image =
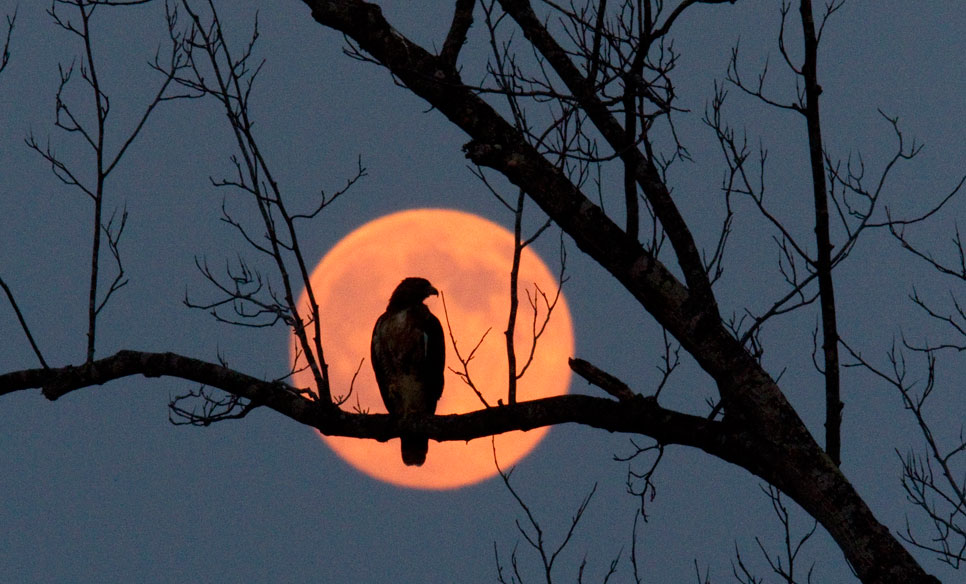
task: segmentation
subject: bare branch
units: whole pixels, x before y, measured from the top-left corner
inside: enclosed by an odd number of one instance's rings
[[[309,267],[303,255],[295,227],[295,220],[313,218],[366,174],[360,160],[356,175],[348,180],[345,187],[328,199],[323,192],[320,204],[312,212],[296,214],[289,211],[278,183],[254,133],[248,107],[255,81],[264,61],[252,64],[255,46],[259,36],[257,16],[250,41],[236,58],[232,53],[213,2],[207,1],[208,15],[204,21],[188,0],[182,0],[181,6],[189,16],[191,25],[187,32],[179,34],[172,29],[172,39],[184,53],[183,65],[176,70],[172,67],[167,72],[180,85],[188,90],[215,98],[223,107],[235,138],[238,154],[233,158],[238,178],[215,182],[219,186],[232,186],[247,194],[259,212],[265,243],[254,240],[247,229],[225,212],[225,220],[239,231],[249,244],[272,258],[282,286],[278,295],[268,286],[271,301],[255,299],[254,293],[241,293],[235,297],[260,308],[253,313],[239,313],[244,319],[272,312],[275,316],[268,325],[282,321],[292,328],[300,346],[300,351],[314,377],[319,400],[333,401],[322,343],[322,319],[310,280]],[[296,283],[300,279],[308,299],[308,317],[303,318],[296,300]],[[169,23],[177,19],[169,15]]]
[[[902,350],[894,343],[887,355],[890,370],[878,368],[843,341],[842,343],[854,361],[850,366],[861,367],[895,388],[901,396],[905,409],[912,413],[926,446],[926,456],[911,451],[904,457],[897,451],[902,467],[902,485],[910,502],[933,524],[933,535],[927,540],[916,534],[908,523],[904,534],[900,533],[902,539],[916,547],[936,554],[940,560],[958,569],[966,559],[966,483],[962,481],[966,441],[961,428],[957,442],[950,446],[943,446],[933,433],[933,422],[927,418],[924,407],[935,388],[936,377],[937,351],[942,347],[912,348],[923,356],[925,366],[924,379],[910,380],[907,362]],[[933,463],[939,468],[938,473],[934,472]]]
[[[622,401],[627,401],[635,399],[639,396],[632,391],[625,383],[608,373],[602,370],[585,360],[576,358],[572,358],[568,360],[569,365],[574,372],[585,379],[590,383],[599,387],[609,394],[617,398]]]
[[[467,34],[473,22],[473,12],[476,0],[456,0],[453,19],[442,48],[439,55],[441,60],[455,70],[459,53],[466,41]]]
[[[176,42],[171,47],[171,71],[160,85],[155,95],[148,103],[134,127],[122,140],[119,150],[111,157],[107,151],[107,123],[110,112],[110,99],[98,74],[99,65],[94,53],[93,27],[92,18],[97,6],[130,6],[145,4],[145,0],[110,1],[106,0],[55,0],[47,11],[55,23],[64,30],[76,35],[81,40],[82,56],[79,67],[81,81],[92,94],[94,124],[84,125],[64,97],[65,89],[71,82],[75,68],[73,63],[65,69],[63,65],[59,65],[60,83],[56,94],[54,126],[67,133],[80,136],[93,153],[91,179],[86,183],[78,178],[78,171],[71,168],[54,153],[49,143],[42,148],[31,133],[26,140],[27,145],[42,156],[50,165],[52,173],[64,184],[78,189],[92,199],[94,205],[88,295],[87,361],[92,362],[95,355],[97,318],[113,294],[126,284],[119,245],[127,218],[126,209],[116,224],[114,214],[105,225],[102,220],[106,193],[106,180],[143,129],[150,116],[161,102],[186,96],[167,94],[167,89],[176,74],[183,65]],[[102,235],[106,236],[106,243],[117,269],[117,273],[104,292],[100,292],[100,280]],[[59,8],[65,5],[76,9],[76,21],[62,14]]]
[[[0,51],[0,73],[4,70],[8,64],[10,56],[10,44],[18,12],[18,9],[15,8],[14,13],[6,16],[7,28],[2,48]]]
[[[169,403],[169,421],[174,425],[188,425],[206,427],[217,422],[243,418],[257,407],[250,402],[231,394],[223,394],[219,396],[202,386],[198,389],[172,398]],[[181,404],[187,401],[200,401],[202,405],[186,407]]]
[[[447,328],[447,332],[455,354],[461,366],[461,371],[449,366],[447,368],[454,373],[473,391],[485,408],[492,407],[486,400],[473,381],[469,369],[469,365],[487,335],[491,329],[489,328],[483,333],[477,343],[465,357],[460,352],[457,341],[452,329],[449,317],[444,293],[440,291],[440,298],[442,302],[444,310],[444,318]],[[502,399],[500,403],[502,406]]]
[[[1,276],[0,278],[0,287],[2,287],[17,317],[18,321],[42,367],[46,369],[48,366],[38,346],[35,341],[11,290]]]
[[[510,482],[510,476],[514,470],[504,471],[499,465],[494,440],[493,445],[493,452],[494,464],[504,484],[526,516],[526,526],[516,519],[515,523],[518,531],[539,556],[544,573],[545,580],[548,584],[552,583],[552,574],[554,565],[560,554],[570,542],[579,523],[597,488],[596,483],[585,497],[573,515],[569,528],[560,541],[559,545],[553,548],[545,541],[544,531],[540,523],[532,511]],[[585,565],[581,564],[578,574],[582,574]],[[498,559],[498,571],[503,571]],[[610,572],[615,568],[612,563]]]
[[[798,96],[798,103],[785,103],[769,97],[765,92],[765,85],[769,64],[766,60],[757,76],[757,84],[753,86],[749,85],[743,80],[739,70],[739,47],[737,43],[732,49],[731,57],[728,66],[726,80],[745,93],[756,98],[767,105],[781,109],[795,111],[801,113],[803,109],[801,95]],[[782,14],[782,34],[780,34],[780,45],[787,64],[794,72],[799,73],[798,69],[793,65],[784,49],[783,37],[785,9]]]
[[[657,488],[653,479],[664,457],[665,449],[665,444],[659,441],[647,446],[641,446],[634,438],[629,441],[635,450],[630,455],[615,455],[614,460],[628,463],[626,478],[626,489],[629,494],[638,498],[640,502],[639,511],[641,517],[646,523],[649,519],[647,508],[649,503],[653,502],[657,495]],[[643,459],[647,461],[642,471],[635,471],[632,464]]]
[[[763,492],[768,496],[774,512],[782,527],[783,539],[783,548],[780,554],[771,555],[759,537],[755,537],[756,543],[771,571],[783,582],[787,584],[797,584],[802,581],[795,577],[796,561],[805,544],[817,530],[817,522],[813,521],[811,528],[807,529],[801,536],[796,538],[792,536],[792,523],[790,510],[783,501],[781,491],[773,486],[759,486]],[[732,563],[733,573],[738,581],[744,584],[760,583],[765,581],[754,576],[741,557],[736,543],[735,550],[737,564]],[[809,568],[805,582],[811,583],[814,563]]]

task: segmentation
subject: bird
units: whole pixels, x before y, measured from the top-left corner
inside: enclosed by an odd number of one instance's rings
[[[427,297],[439,294],[427,279],[419,277],[406,277],[393,291],[385,311],[377,320],[373,329],[371,344],[371,363],[383,401],[390,415],[400,419],[434,414],[444,386],[445,346],[441,323],[423,302]],[[409,466],[421,466],[425,461],[428,450],[428,438],[403,432],[401,436],[401,453],[403,462]]]

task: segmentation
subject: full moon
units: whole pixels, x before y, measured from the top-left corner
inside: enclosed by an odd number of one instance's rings
[[[506,229],[478,216],[454,210],[418,209],[391,214],[372,221],[351,232],[326,254],[311,274],[311,284],[319,306],[323,348],[334,398],[349,396],[340,407],[347,411],[386,413],[368,358],[373,324],[386,307],[390,295],[401,280],[412,275],[427,278],[441,293],[442,298],[430,297],[425,303],[441,321],[446,339],[446,366],[444,390],[436,414],[467,413],[507,401],[508,375],[506,335],[510,302],[509,287],[514,235]],[[418,468],[402,464],[399,438],[383,443],[373,440],[320,435],[327,444],[353,467],[375,478],[401,486],[428,489],[451,489],[476,483],[496,474],[490,437],[465,442],[430,442],[426,463]],[[571,379],[567,360],[574,348],[571,319],[565,299],[561,293],[536,344],[530,364],[517,384],[518,402],[567,393]],[[547,301],[552,303],[558,290],[558,270],[550,270],[530,247],[523,248],[518,286],[519,305],[514,336],[517,371],[529,360],[534,334],[547,319]],[[547,428],[497,434],[494,445],[501,465],[512,465],[531,451],[546,434]],[[465,372],[453,346],[454,339],[460,355],[468,361],[469,376],[482,398],[454,371]],[[314,388],[314,380],[307,369],[292,376],[296,387]],[[308,299],[304,290],[298,305],[307,311]],[[289,352],[294,360],[297,340],[292,335]]]

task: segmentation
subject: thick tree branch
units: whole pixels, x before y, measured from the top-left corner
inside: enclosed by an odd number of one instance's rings
[[[304,392],[278,381],[264,381],[221,365],[171,353],[154,353],[125,350],[85,365],[23,370],[0,375],[0,395],[40,387],[45,397],[53,401],[72,392],[137,375],[149,377],[170,376],[216,388],[248,400],[255,406],[266,406],[296,421],[316,428],[325,434],[387,441],[400,435],[399,421],[384,414],[360,414],[343,411],[330,403],[306,398]],[[726,459],[738,459],[737,440],[727,438],[724,423],[661,408],[655,400],[636,396],[622,402],[584,395],[565,395],[480,410],[466,414],[435,416],[409,421],[411,428],[438,441],[464,441],[517,430],[527,430],[564,423],[578,423],[615,432],[624,432],[648,435],[666,444],[684,444],[708,450]]]
[[[459,53],[466,40],[468,32],[473,22],[473,12],[476,0],[456,0],[453,19],[439,56],[448,65],[455,71]]]

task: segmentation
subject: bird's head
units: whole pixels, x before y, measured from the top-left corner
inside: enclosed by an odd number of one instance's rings
[[[410,277],[403,280],[396,288],[392,294],[388,307],[389,310],[395,310],[404,309],[422,302],[426,298],[432,295],[438,295],[438,290],[426,279],[419,277]]]

